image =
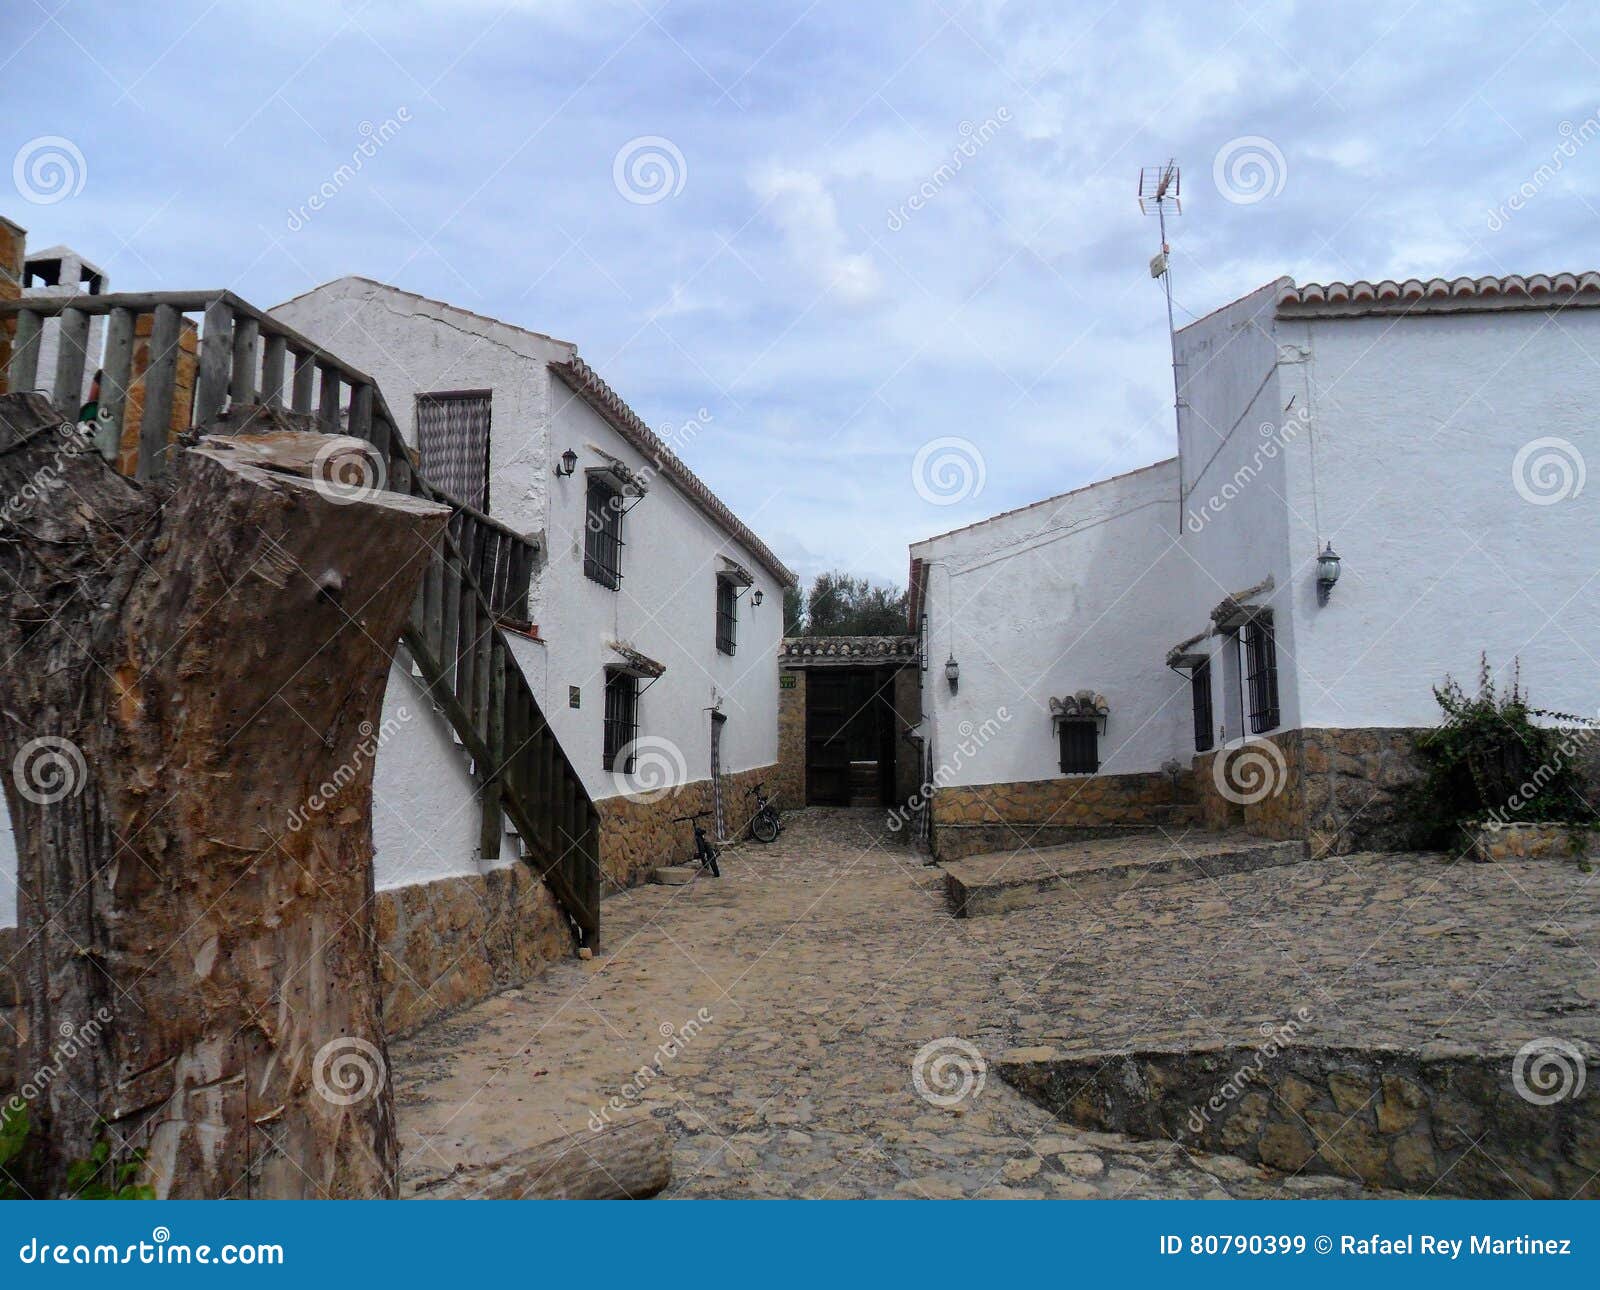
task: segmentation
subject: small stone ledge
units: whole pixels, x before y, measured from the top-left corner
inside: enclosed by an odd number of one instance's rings
[[[1072,899],[1105,899],[1136,890],[1296,863],[1308,858],[1304,842],[1271,842],[1242,835],[1211,834],[1196,830],[1172,837],[1155,834],[1121,834],[1118,841],[1100,837],[1075,846],[997,853],[944,862],[946,893],[953,916],[960,918],[997,914],[1014,909]]]
[[[1255,1046],[1220,1042],[1126,1052],[1020,1048],[1001,1055],[994,1064],[1001,1077],[1060,1119],[1079,1126],[1224,1153],[1290,1173],[1311,1170],[1353,1178],[1371,1187],[1487,1198],[1600,1198],[1600,1093],[1596,1092],[1597,1053],[1587,1046],[1569,1046],[1564,1070],[1508,1045],[1476,1049],[1441,1043],[1414,1048],[1344,1046],[1284,1037],[1288,1025]],[[1547,1094],[1564,1079],[1568,1095],[1539,1104],[1526,1099],[1513,1079],[1517,1071],[1523,1086]]]
[[[1493,862],[1511,859],[1537,858],[1584,859],[1595,850],[1595,839],[1582,834],[1575,835],[1573,825],[1551,822],[1540,823],[1487,821],[1465,830],[1468,858],[1482,862]]]

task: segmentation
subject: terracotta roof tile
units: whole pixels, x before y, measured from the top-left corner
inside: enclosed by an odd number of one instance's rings
[[[1593,272],[1521,275],[1419,279],[1321,283],[1287,284],[1277,298],[1277,314],[1284,318],[1430,312],[1455,312],[1600,306],[1600,273]]]

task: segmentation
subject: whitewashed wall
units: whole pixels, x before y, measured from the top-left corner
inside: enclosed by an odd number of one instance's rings
[[[642,471],[649,463],[588,406],[557,382],[550,450],[556,456],[570,447],[580,457],[575,475],[554,481],[550,496],[549,559],[539,578],[547,617],[540,630],[549,639],[545,702],[547,716],[593,798],[613,796],[628,785],[602,770],[603,667],[613,660],[603,643],[616,638],[668,667],[639,699],[639,737],[669,739],[682,753],[683,783],[707,778],[710,771],[710,709],[717,704],[727,719],[722,732],[722,769],[732,772],[777,762],[777,650],[782,634],[782,588],[774,576],[698,511],[664,478],[657,476],[646,495],[623,518],[622,586],[612,591],[584,576],[582,554],[585,517],[585,468],[602,464],[590,444]],[[738,597],[737,651],[729,657],[714,645],[717,556],[735,560],[755,576],[755,586]],[[568,686],[580,686],[582,707],[575,711],[567,705]],[[752,606],[753,589],[763,591],[762,606]]]
[[[516,641],[514,650],[551,724],[593,798],[610,797],[627,788],[601,766],[604,666],[614,660],[604,641],[617,638],[669,667],[639,700],[640,736],[669,739],[681,752],[674,775],[689,783],[709,775],[710,709],[718,703],[728,719],[722,733],[723,768],[731,772],[777,761],[777,644],[781,638],[782,594],[776,579],[705,517],[663,477],[623,520],[623,586],[614,592],[582,576],[585,469],[603,464],[596,447],[643,472],[650,463],[548,371],[548,363],[573,358],[572,345],[362,280],[345,277],[276,307],[272,314],[372,375],[415,443],[414,396],[421,391],[483,388],[492,390],[490,511],[501,522],[545,540],[546,557],[533,583],[531,609],[547,644]],[[717,555],[733,559],[755,574],[765,602],[753,610],[748,590],[739,599],[739,645],[731,658],[715,650],[715,568]],[[579,470],[569,479],[554,478],[553,464],[568,447],[579,455]],[[693,457],[693,441],[674,434],[671,439],[682,456]],[[568,686],[580,687],[580,708],[569,708]]]
[[[923,675],[923,712],[936,766],[948,762],[955,744],[1006,708],[1011,716],[977,754],[955,769],[951,784],[986,784],[1058,778],[1059,753],[1047,701],[1088,687],[1106,696],[1111,712],[1101,746],[1102,773],[1148,772],[1184,750],[1191,719],[1188,685],[1165,666],[1189,565],[1177,548],[1177,462],[1170,460],[912,546],[911,554],[927,562],[930,667]],[[958,692],[951,695],[942,666],[952,651],[961,666]]]
[[[1275,588],[1254,602],[1273,607],[1280,669],[1281,726],[1300,725],[1294,658],[1297,650],[1293,603],[1284,590],[1292,578],[1286,505],[1288,459],[1306,446],[1307,431],[1283,386],[1281,364],[1294,356],[1281,353],[1273,322],[1274,305],[1284,281],[1270,284],[1179,331],[1178,356],[1183,377],[1179,442],[1184,482],[1182,549],[1187,557],[1169,646],[1211,628],[1210,612],[1222,599],[1273,578]],[[1237,643],[1232,637],[1209,637],[1194,648],[1212,656],[1214,734],[1235,740],[1244,729]],[[1182,755],[1193,752],[1192,728]]]
[[[1600,309],[1568,309],[1558,314],[1532,311],[1278,322],[1280,339],[1307,350],[1300,388],[1311,403],[1315,443],[1291,455],[1287,503],[1303,725],[1347,727],[1432,725],[1440,715],[1429,688],[1449,673],[1471,686],[1482,650],[1503,678],[1516,658],[1535,704],[1593,716],[1600,702],[1600,590],[1595,552],[1600,523],[1600,474],[1571,496],[1578,474],[1600,471]],[[1316,516],[1344,559],[1341,577],[1326,607],[1316,604],[1312,523]],[[1553,469],[1542,486],[1531,460],[1520,469],[1525,491],[1554,500],[1535,505],[1516,488],[1518,451],[1540,437],[1566,441],[1543,450],[1551,466],[1566,462],[1568,474]]]
[[[489,509],[500,522],[530,535],[542,528],[551,471],[546,467],[549,382],[529,375],[548,361],[570,360],[573,345],[358,278],[346,276],[271,309],[271,314],[375,378],[408,443],[417,445],[415,397],[418,393],[471,389],[492,389]]]

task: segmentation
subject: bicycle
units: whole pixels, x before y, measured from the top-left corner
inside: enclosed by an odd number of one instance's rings
[[[674,817],[672,822],[688,822],[692,824],[694,839],[694,851],[690,858],[691,861],[698,861],[703,871],[708,870],[713,877],[720,877],[720,869],[717,862],[718,856],[717,848],[712,844],[705,828],[698,821],[711,815],[711,811],[707,810],[680,817]]]
[[[773,842],[782,830],[783,825],[776,807],[764,791],[764,782],[760,782],[747,792],[746,796],[754,796],[756,800],[756,810],[750,822],[750,829],[753,837],[764,844]]]

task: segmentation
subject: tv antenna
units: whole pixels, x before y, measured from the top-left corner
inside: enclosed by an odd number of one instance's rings
[[[1159,252],[1150,260],[1149,267],[1151,277],[1162,281],[1165,292],[1173,377],[1175,426],[1181,440],[1181,399],[1170,270],[1170,248],[1167,238],[1166,220],[1169,212],[1174,216],[1181,215],[1181,174],[1175,160],[1170,159],[1165,165],[1141,168],[1138,196],[1141,213],[1158,218],[1161,243]],[[1180,505],[1179,524],[1181,533],[1182,523],[1183,483],[1181,476],[1181,454],[1180,450]]]

